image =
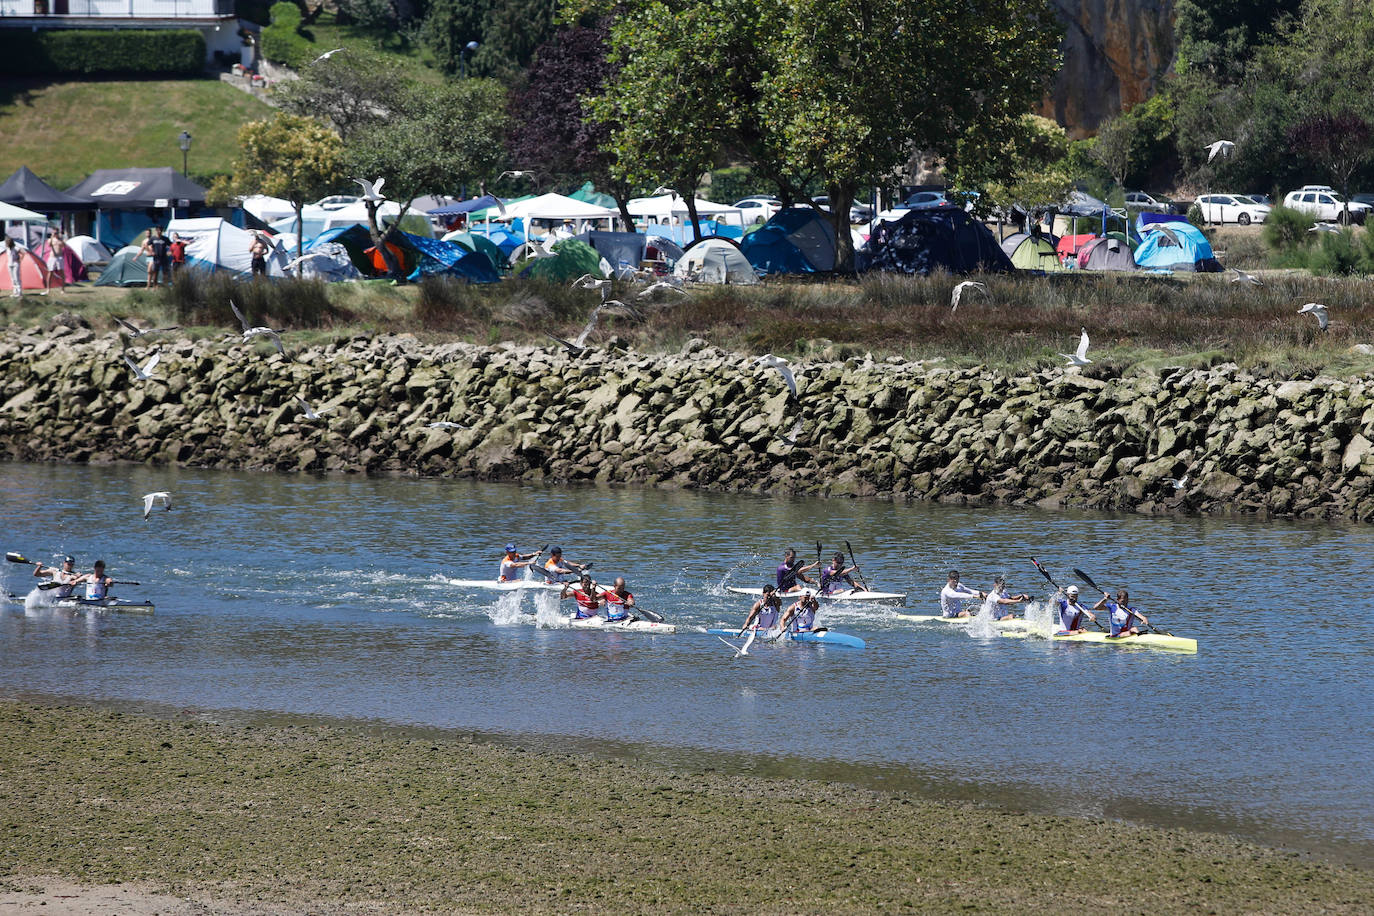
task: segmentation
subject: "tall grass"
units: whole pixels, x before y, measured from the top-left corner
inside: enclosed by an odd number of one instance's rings
[[[181,271],[173,284],[160,290],[163,307],[182,324],[221,324],[236,328],[239,324],[230,307],[231,299],[250,321],[291,328],[320,328],[349,320],[350,314],[331,302],[328,284],[318,279],[285,279],[242,281],[225,272],[206,272],[189,268]]]

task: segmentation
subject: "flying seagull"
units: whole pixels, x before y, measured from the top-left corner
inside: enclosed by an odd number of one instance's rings
[[[158,491],[146,494],[142,497],[144,507],[143,518],[147,520],[154,506],[159,505],[163,507],[169,512],[172,508],[172,497],[170,493],[166,491]]]
[[[1314,315],[1318,322],[1320,331],[1327,331],[1329,323],[1328,310],[1324,304],[1308,302],[1299,310],[1299,314],[1305,314],[1309,313]]]
[[[804,426],[802,421],[799,417],[794,423],[791,429],[785,434],[779,436],[779,439],[790,446],[795,446],[797,442],[804,430]]]
[[[557,253],[550,250],[545,247],[542,240],[538,239],[529,239],[525,244],[526,253],[524,257],[537,259],[557,257]]]
[[[372,182],[361,179],[355,178],[353,180],[364,189],[363,199],[374,202],[381,202],[387,199],[381,195],[381,189],[385,182],[385,178],[379,178]]]
[[[467,427],[459,423],[448,421],[437,421],[427,424],[427,428],[432,429],[467,429]]]
[[[179,329],[179,326],[171,326],[163,328],[139,328],[126,320],[115,316],[113,320],[123,328],[129,332],[130,336],[136,339],[147,335],[170,332]]]
[[[274,329],[264,326],[252,327],[245,316],[230,299],[231,309],[243,327],[242,338],[244,342],[248,342],[257,336],[268,336],[279,353],[285,357],[286,355],[279,336],[286,329]]]
[[[1236,268],[1230,268],[1237,275],[1229,281],[1235,283],[1242,283],[1247,285],[1264,286],[1263,282],[1257,277],[1242,271]]]
[[[659,290],[664,290],[677,293],[683,295],[689,295],[683,287],[681,279],[673,278],[677,282],[659,281],[648,286],[637,294],[635,298],[644,298],[649,296]]]
[[[798,391],[795,377],[787,360],[770,354],[766,354],[754,360],[758,364],[768,366],[778,371],[787,385],[794,399],[798,397]]]
[[[1187,486],[1189,478],[1187,474],[1180,478],[1168,478],[1168,481],[1175,490],[1182,490]]]
[[[597,323],[603,309],[617,311],[626,316],[637,319],[643,319],[643,313],[637,309],[619,300],[603,300],[592,309],[586,324],[575,339],[571,342],[545,332],[546,336],[559,343],[574,356],[579,356],[585,351],[587,342]]]
[[[571,288],[576,289],[599,289],[603,291],[603,296],[606,289],[611,286],[612,281],[608,279],[601,279],[593,277],[591,274],[585,274],[571,283]]]
[[[288,271],[296,269],[300,265],[310,260],[318,258],[327,258],[330,256],[322,252],[315,252],[313,253],[307,253],[290,261],[285,265],[284,269]]]
[[[1087,352],[1089,345],[1089,338],[1085,328],[1082,331],[1080,340],[1076,352],[1072,354],[1059,353],[1058,355],[1064,356],[1068,361],[1067,365],[1072,365],[1081,366],[1091,364],[1092,360],[1087,358]]]
[[[1208,162],[1212,161],[1218,156],[1225,158],[1229,158],[1235,146],[1234,142],[1227,140],[1219,140],[1205,146],[1209,153],[1208,158]]]
[[[957,310],[961,300],[962,295],[967,291],[973,291],[980,292],[986,296],[990,296],[989,290],[983,282],[967,280],[956,285],[953,289],[951,299],[951,312]]]
[[[137,381],[146,381],[154,378],[152,372],[159,362],[161,357],[160,350],[156,350],[141,368],[125,353],[123,357],[125,362],[134,374]]]
[[[294,396],[296,400],[301,407],[303,412],[308,420],[315,420],[322,419],[324,413],[328,412],[329,408],[325,408],[317,411],[304,399],[299,396]]]
[[[336,48],[329,51],[322,53],[310,63],[315,64],[322,61],[329,60],[332,56],[345,50],[345,48]]]

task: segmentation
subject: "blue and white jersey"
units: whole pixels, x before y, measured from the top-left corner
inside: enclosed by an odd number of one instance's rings
[[[809,608],[799,608],[797,612],[792,619],[791,626],[796,630],[810,630],[813,626],[816,613],[816,607]]]
[[[1086,613],[1086,609],[1077,601],[1070,602],[1066,597],[1062,597],[1057,600],[1060,628],[1065,631],[1074,629],[1075,622],[1081,622]]]
[[[87,583],[85,589],[85,598],[89,600],[94,600],[106,598],[107,590],[103,579],[97,579]]]
[[[1133,611],[1128,607],[1111,600],[1106,600],[1104,606],[1109,612],[1110,635],[1115,637],[1128,630],[1135,615]]]

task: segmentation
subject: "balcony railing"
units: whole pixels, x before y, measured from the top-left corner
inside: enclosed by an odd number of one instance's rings
[[[0,0],[0,19],[138,19],[159,20],[189,18],[211,18],[235,15],[236,0]]]

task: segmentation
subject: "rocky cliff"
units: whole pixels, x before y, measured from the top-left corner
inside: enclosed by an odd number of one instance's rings
[[[1064,63],[1040,112],[1060,122],[1074,138],[1092,135],[1100,123],[1152,95],[1174,61],[1174,0],[1053,0],[1065,28]]]
[[[270,350],[216,341],[169,341],[153,381],[137,382],[124,364],[117,340],[60,324],[51,330],[0,336],[0,455],[19,460],[131,461],[231,468],[391,473],[546,481],[591,481],[768,492],[1129,509],[1145,512],[1204,512],[1374,519],[1374,381],[1264,381],[1232,367],[1095,378],[1060,369],[1014,377],[984,370],[856,359],[798,367],[799,408],[777,372],[695,341],[676,356],[616,355],[595,351],[573,360],[562,351],[455,344],[425,347],[406,335],[360,339],[305,351],[288,361]],[[297,395],[323,414],[317,421],[303,415]],[[444,420],[467,428],[430,426]]]

